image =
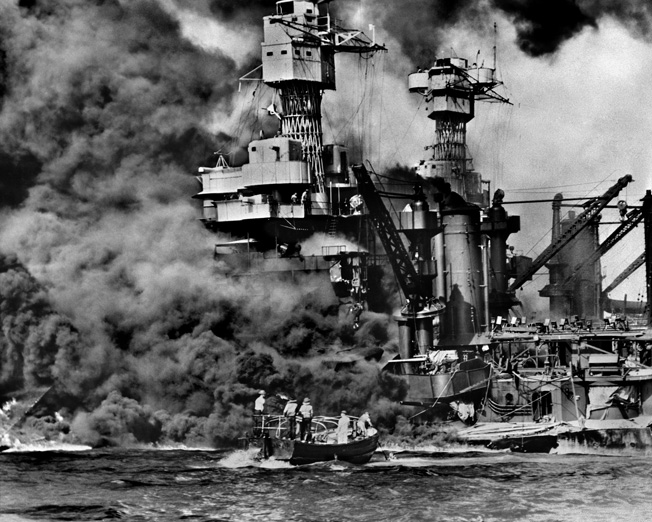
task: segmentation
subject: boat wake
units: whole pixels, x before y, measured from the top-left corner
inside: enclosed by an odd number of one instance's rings
[[[251,448],[247,450],[236,450],[228,454],[218,462],[218,467],[230,468],[234,469],[237,468],[256,467],[268,469],[285,469],[293,467],[287,461],[277,460],[273,458],[263,459],[259,458],[260,450],[256,448]]]
[[[287,461],[281,460],[277,460],[272,457],[272,458],[259,462],[258,465],[260,468],[269,469],[289,469],[294,467]]]

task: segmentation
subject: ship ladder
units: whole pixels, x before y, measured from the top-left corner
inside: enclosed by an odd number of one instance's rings
[[[331,216],[328,223],[328,228],[327,233],[328,237],[334,237],[337,235],[338,229],[339,220],[339,216]]]

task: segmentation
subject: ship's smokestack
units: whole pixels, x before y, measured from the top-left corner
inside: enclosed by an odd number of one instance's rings
[[[445,274],[446,308],[444,316],[442,338],[439,345],[461,345],[470,344],[474,336],[482,332],[481,322],[485,316],[483,297],[480,289],[483,282],[480,228],[480,209],[474,205],[459,208],[441,209],[442,221],[445,265],[440,270]]]
[[[549,271],[549,285],[540,291],[540,295],[546,297],[550,298],[549,310],[552,317],[559,318],[566,316],[568,311],[566,308],[566,295],[563,289],[560,285],[564,278],[563,272],[564,268],[561,256],[557,254],[547,264]],[[552,221],[551,244],[557,243],[562,232],[561,215],[561,207],[563,200],[563,194],[557,193],[554,197],[552,204]]]

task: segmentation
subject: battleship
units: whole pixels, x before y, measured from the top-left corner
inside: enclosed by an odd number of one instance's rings
[[[231,167],[221,154],[215,166],[198,168],[201,191],[193,197],[202,200],[202,220],[208,229],[230,238],[215,245],[215,258],[224,263],[234,277],[251,277],[272,274],[289,277],[304,271],[329,274],[336,295],[352,305],[355,317],[366,306],[369,281],[377,277],[378,255],[375,239],[349,168],[348,148],[343,143],[323,143],[321,98],[326,91],[335,89],[335,55],[339,53],[366,55],[386,51],[384,47],[357,30],[346,29],[330,15],[328,2],[296,1],[277,1],[275,14],[265,17],[261,66],[241,78],[241,82],[256,81],[271,88],[277,101],[264,108],[270,117],[278,120],[279,129],[273,137],[266,137],[261,127],[259,139],[248,144],[248,163]],[[302,242],[319,233],[326,239],[318,254],[302,251]]]
[[[231,239],[215,244],[215,258],[228,266],[233,276],[259,277],[272,272],[289,276],[301,271],[328,273],[336,294],[360,312],[375,296],[371,269],[389,265],[398,284],[402,306],[393,316],[398,325],[399,352],[383,369],[401,376],[409,386],[403,405],[416,409],[413,418],[457,419],[470,426],[458,432],[463,441],[519,451],[549,451],[563,446],[571,451],[600,450],[652,451],[652,312],[648,306],[641,325],[635,325],[626,307],[606,320],[604,311],[613,307],[608,294],[639,267],[645,264],[648,297],[652,289],[652,193],[648,190],[636,205],[615,199],[634,179],[625,175],[600,196],[583,200],[583,211],[562,217],[563,194],[558,194],[552,202],[552,235],[550,244],[535,258],[515,254],[511,236],[520,232],[520,217],[507,213],[507,194],[475,171],[466,143],[467,124],[474,118],[477,102],[510,103],[500,94],[495,62],[489,67],[459,57],[437,58],[432,65],[408,75],[407,90],[426,101],[428,118],[435,123],[434,142],[426,145],[432,156],[419,160],[412,171],[410,194],[392,194],[379,187],[365,163],[351,164],[345,144],[323,142],[321,126],[321,94],[335,88],[335,53],[370,54],[387,50],[359,31],[345,29],[329,14],[327,2],[285,0],[276,3],[276,13],[265,18],[260,81],[273,89],[279,102],[264,108],[280,124],[275,136],[263,137],[248,144],[248,163],[231,167],[222,155],[215,166],[198,169],[205,227]],[[645,251],[603,290],[599,259],[641,222],[645,231]],[[531,319],[515,292],[546,266],[550,282],[538,292],[550,302],[548,319]],[[317,255],[302,254],[301,243],[317,233],[336,239]],[[599,226],[602,212],[618,211],[619,227],[600,243]],[[405,207],[391,214],[383,198],[400,197]]]

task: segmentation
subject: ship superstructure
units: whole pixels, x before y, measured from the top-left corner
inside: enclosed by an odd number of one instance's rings
[[[647,194],[642,207],[629,210],[625,201],[618,202],[622,223],[602,244],[597,238],[601,212],[633,178],[624,176],[601,196],[587,200],[581,213],[560,219],[561,194],[554,199],[552,243],[536,260],[510,255],[506,238],[521,228],[518,216],[509,216],[503,207],[504,191],[497,190],[489,207],[478,189],[476,176],[462,176],[464,125],[473,114],[471,98],[455,93],[453,85],[461,85],[471,94],[471,80],[460,71],[455,81],[445,82],[446,88],[436,89],[445,68],[450,75],[467,65],[458,61],[453,64],[440,62],[441,69],[415,73],[410,79],[410,89],[426,95],[437,111],[429,115],[438,122],[433,160],[422,162],[416,169],[435,189],[433,211],[417,189],[412,203],[402,211],[397,230],[406,234],[416,275],[395,267],[397,277],[418,278],[429,290],[416,292],[404,289],[408,303],[396,317],[399,324],[399,354],[386,368],[405,376],[410,389],[403,404],[423,407],[414,417],[433,411],[453,413],[468,423],[517,421],[523,424],[518,429],[510,426],[481,428],[480,435],[464,435],[469,440],[480,440],[526,451],[565,443],[577,448],[585,444],[609,448],[626,444],[639,448],[652,446],[652,432],[650,427],[652,368],[651,316],[648,312],[647,330],[632,330],[625,318],[598,323],[600,294],[600,257],[640,222],[649,223],[652,197]],[[514,293],[544,265],[550,268],[551,284],[540,293],[552,297],[551,313],[560,314],[553,320],[538,322],[513,314]],[[354,169],[363,190],[365,173]],[[646,226],[646,253],[650,234]]]
[[[450,184],[452,191],[458,193],[468,202],[484,207],[489,206],[489,191],[484,187],[488,184],[473,167],[472,160],[467,150],[466,137],[467,124],[475,117],[475,101],[492,101],[509,103],[507,99],[500,95],[495,89],[503,84],[496,77],[495,57],[493,67],[486,67],[482,64],[474,63],[470,65],[467,59],[455,57],[437,59],[432,67],[410,74],[408,78],[409,91],[423,96],[427,105],[428,118],[435,120],[435,131],[434,142],[425,148],[432,150],[432,157],[420,161],[416,168],[417,173],[425,178],[440,177]]]
[[[410,74],[408,81],[409,90],[423,95],[428,103],[428,117],[435,120],[436,128],[432,159],[422,161],[415,169],[417,177],[411,202],[399,213],[396,227],[389,217],[364,166],[353,167],[360,191],[371,214],[405,298],[405,305],[395,316],[399,326],[399,356],[388,364],[388,368],[406,377],[409,387],[405,404],[428,405],[438,401],[445,408],[454,403],[471,416],[487,388],[490,365],[486,359],[493,344],[490,333],[494,324],[508,318],[511,309],[517,302],[508,290],[508,280],[516,276],[516,259],[508,259],[507,237],[521,228],[518,216],[509,216],[503,206],[504,191],[496,190],[491,204],[481,176],[472,169],[466,150],[466,123],[473,118],[476,99],[505,100],[492,90],[499,85],[492,69],[469,68],[465,59],[438,59],[431,69]],[[403,233],[407,247],[397,239]]]
[[[466,144],[467,123],[474,118],[476,101],[510,103],[495,90],[503,84],[497,79],[494,48],[494,64],[490,67],[457,57],[438,58],[430,68],[408,75],[408,90],[423,97],[427,106],[428,118],[435,121],[434,142],[425,148],[433,152],[430,158],[420,161],[414,171],[434,190],[441,222],[441,229],[433,235],[433,259],[437,269],[433,275],[435,296],[454,305],[448,307],[442,325],[443,340],[449,339],[452,344],[464,343],[487,328],[491,318],[508,317],[511,309],[519,303],[508,289],[508,280],[526,267],[529,259],[508,255],[507,237],[520,230],[519,216],[509,216],[502,204],[504,193],[498,190],[490,203],[489,184],[474,168]]]
[[[203,221],[209,229],[232,235],[234,239],[216,245],[216,254],[242,272],[313,270],[332,270],[332,277],[341,293],[359,296],[365,292],[365,268],[369,243],[373,243],[373,237],[369,237],[365,217],[362,213],[355,182],[349,175],[347,147],[338,143],[323,144],[321,101],[325,91],[335,89],[335,53],[370,54],[384,49],[361,32],[342,28],[328,11],[328,3],[299,0],[284,0],[276,3],[276,13],[264,18],[264,40],[262,44],[262,81],[275,92],[275,101],[266,108],[269,115],[278,119],[280,127],[276,135],[252,141],[248,146],[249,161],[241,166],[231,168],[222,157],[215,166],[199,168],[202,190],[195,197],[203,200]],[[355,242],[355,249],[332,241],[317,255],[301,254],[301,242],[318,232],[330,237],[345,237]]]

